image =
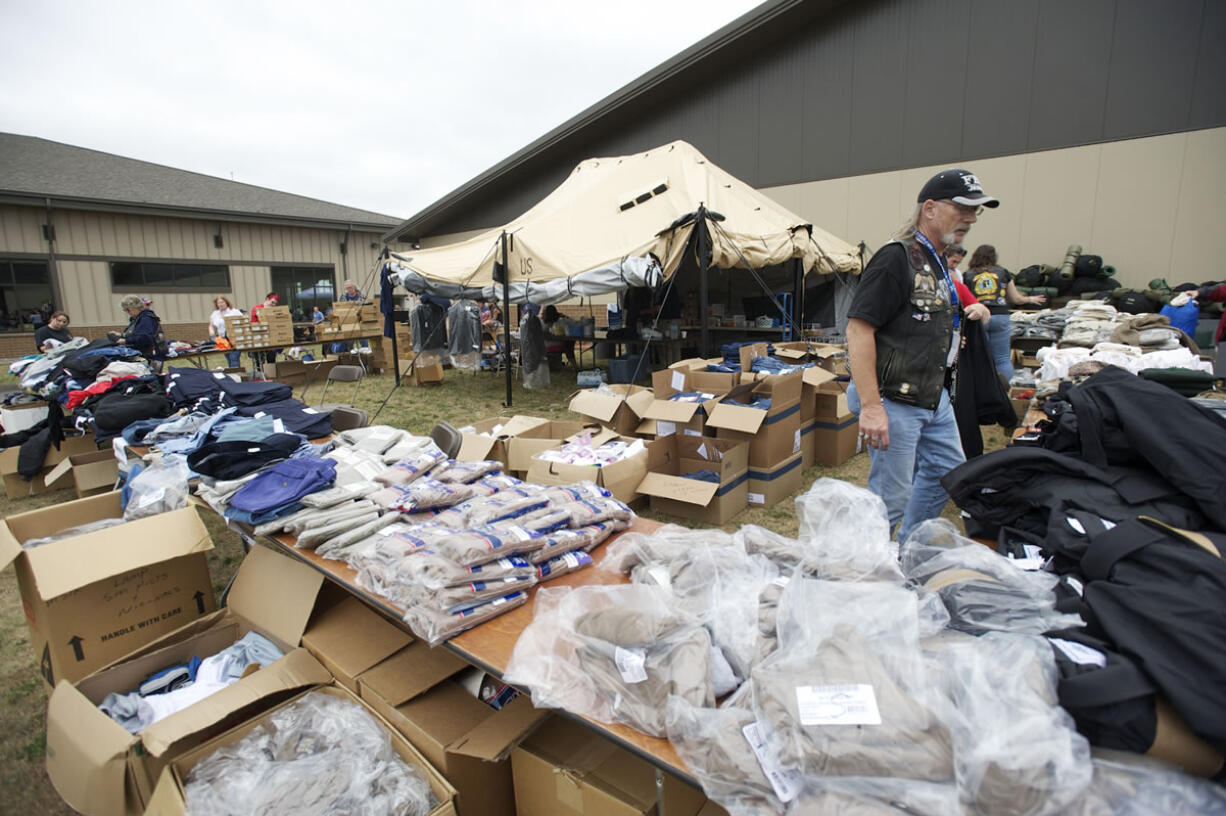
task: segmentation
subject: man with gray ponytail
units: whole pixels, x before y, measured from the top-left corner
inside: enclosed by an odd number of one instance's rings
[[[850,406],[859,414],[860,432],[872,460],[868,487],[884,500],[891,524],[901,542],[919,522],[939,516],[948,498],[939,478],[964,460],[948,389],[960,343],[963,308],[943,256],[947,248],[960,244],[985,207],[999,207],[999,200],[985,194],[978,178],[967,170],[949,169],[935,175],[921,189],[914,210],[891,241],[880,249],[864,269],[850,308],[847,329],[849,359],[853,383],[848,393]]]

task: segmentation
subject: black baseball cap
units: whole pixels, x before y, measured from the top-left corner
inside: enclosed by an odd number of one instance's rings
[[[929,200],[951,200],[959,204],[974,206],[980,205],[991,208],[999,207],[999,200],[985,194],[977,176],[964,169],[949,169],[940,172],[927,181],[921,190],[917,199],[919,203]]]

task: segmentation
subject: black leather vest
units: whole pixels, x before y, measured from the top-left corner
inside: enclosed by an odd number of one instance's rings
[[[880,393],[887,399],[932,410],[939,404],[940,394],[946,383],[947,359],[953,331],[953,315],[948,288],[936,259],[912,237],[895,242],[904,248],[911,279],[907,304],[900,312],[876,330],[877,374]]]

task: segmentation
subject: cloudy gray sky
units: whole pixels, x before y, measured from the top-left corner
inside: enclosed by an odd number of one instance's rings
[[[0,55],[0,130],[36,136],[403,217],[410,215],[633,79],[758,5],[757,0],[620,0],[610,3],[522,0],[518,4],[483,0],[404,1],[368,0],[279,2],[219,0],[207,4],[141,0],[95,3],[60,0],[0,0],[0,29],[6,33]]]

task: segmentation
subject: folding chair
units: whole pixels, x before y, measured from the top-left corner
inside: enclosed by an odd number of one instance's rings
[[[351,402],[356,399],[364,371],[361,366],[353,365],[336,365],[329,371],[320,397],[320,401],[315,407],[320,410],[328,412],[337,407],[350,405],[345,403],[324,403],[330,382],[354,382],[354,390],[351,398]]]
[[[431,430],[429,435],[442,452],[450,458],[454,458],[459,451],[462,443],[462,435],[449,422],[439,420]]]
[[[369,417],[366,411],[351,406],[339,405],[332,409],[330,413],[333,431],[344,431],[367,426],[369,422]]]

